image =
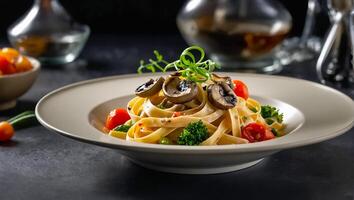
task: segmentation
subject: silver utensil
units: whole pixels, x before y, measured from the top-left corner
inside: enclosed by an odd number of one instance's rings
[[[354,42],[351,35],[352,29],[351,17],[351,12],[354,2],[353,0],[327,0],[327,7],[328,5],[330,19],[332,24],[325,38],[325,42],[324,43],[316,64],[316,70],[319,78],[322,83],[325,84],[328,82],[341,82],[346,83],[349,79],[352,70],[351,59],[352,49]]]
[[[300,39],[300,43],[299,46],[301,47],[305,47],[306,44],[312,34],[314,29],[315,19],[315,14],[320,11],[320,6],[317,0],[309,0],[308,3],[308,7],[307,11],[306,18],[303,31]]]
[[[350,34],[349,34],[350,36],[352,57],[351,64],[351,68],[349,74],[349,82],[353,84],[354,82],[354,12],[353,10],[350,14],[349,20],[350,28]]]
[[[325,81],[323,73],[324,64],[325,64],[332,47],[336,39],[338,39],[340,31],[339,32],[340,24],[341,22],[343,17],[343,13],[342,12],[338,12],[333,19],[333,23],[327,35],[320,54],[316,64],[316,68],[317,74],[320,80],[324,85],[326,81]],[[332,58],[335,56],[336,52],[332,50],[332,56],[328,59],[334,59]],[[332,70],[334,70],[334,65],[333,60],[331,61],[333,62],[329,65],[333,65]]]

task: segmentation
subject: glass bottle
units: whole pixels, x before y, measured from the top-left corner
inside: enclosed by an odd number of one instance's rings
[[[260,72],[267,72],[269,73],[278,71],[282,68],[275,59],[274,51],[287,35],[292,27],[292,20],[291,16],[284,6],[277,1],[273,0],[189,0],[181,10],[177,18],[177,24],[182,35],[189,44],[195,44],[204,48],[211,57],[221,64],[224,69],[253,71]]]
[[[31,9],[21,18],[8,28],[8,37],[11,44],[22,53],[31,56],[38,58],[42,62],[52,64],[62,64],[71,62],[77,58],[88,38],[90,33],[89,27],[75,22],[57,0],[35,0]]]
[[[308,0],[306,17],[301,37],[294,37],[286,39],[282,44],[281,50],[277,52],[277,56],[283,65],[289,65],[287,64],[297,63],[312,59],[317,57],[321,49],[322,45],[322,41],[318,36],[314,35],[314,31],[316,27],[316,16],[321,10],[321,6],[319,0]]]

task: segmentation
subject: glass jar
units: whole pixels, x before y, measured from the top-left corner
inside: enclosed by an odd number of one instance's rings
[[[210,56],[216,61],[220,63],[223,69],[242,70],[249,70],[259,72],[275,72],[280,70],[281,66],[275,59],[274,53],[274,49],[280,44],[290,31],[292,24],[292,19],[288,11],[279,2],[272,0],[191,0],[186,3],[177,16],[177,24],[182,35],[189,44],[194,44],[203,47]]]
[[[8,37],[11,44],[22,53],[26,55],[36,57],[42,62],[52,64],[61,64],[71,62],[77,58],[89,36],[90,32],[89,27],[75,22],[57,0],[35,0],[31,9],[21,18],[8,28]]]

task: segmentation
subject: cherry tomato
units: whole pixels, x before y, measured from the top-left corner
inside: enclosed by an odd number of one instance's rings
[[[10,140],[14,134],[14,129],[11,124],[5,121],[4,122],[0,122],[0,142],[4,142]]]
[[[234,91],[235,95],[243,98],[246,100],[248,99],[249,95],[248,88],[246,84],[239,80],[233,80],[234,86],[235,84]]]
[[[242,129],[241,133],[243,138],[247,139],[250,143],[262,141],[267,140],[275,138],[274,137],[273,133],[269,130],[267,129],[265,125],[258,123],[251,123],[242,128]]]
[[[180,112],[173,112],[172,118],[173,117],[178,117],[182,115],[182,113]]]
[[[15,68],[5,57],[1,56],[0,57],[0,70],[2,73],[3,74],[11,74],[16,73],[16,69]]]
[[[20,54],[16,49],[10,48],[3,48],[0,53],[0,55],[1,55],[7,59],[9,61],[13,63],[14,61],[15,63],[15,61]]]
[[[28,71],[32,69],[32,65],[28,58],[25,56],[19,56],[15,64],[16,70],[16,72],[23,72]]]
[[[118,126],[123,124],[131,118],[126,110],[127,109],[122,108],[118,108],[113,110],[112,110],[108,116],[107,117],[106,121],[106,125],[105,125],[107,129],[111,130]]]
[[[266,129],[264,140],[268,140],[276,138],[275,137],[272,131],[268,129]]]

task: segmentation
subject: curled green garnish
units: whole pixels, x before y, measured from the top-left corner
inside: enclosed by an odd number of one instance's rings
[[[163,69],[165,68],[161,66],[161,64],[166,65],[170,64],[168,63],[170,62],[165,61],[162,55],[156,50],[154,50],[154,54],[156,58],[156,60],[152,59],[149,59],[149,61],[150,63],[145,64],[145,62],[144,60],[140,60],[140,65],[137,71],[139,74],[143,73],[143,69],[145,69],[151,71],[153,73],[155,73],[157,69],[163,72],[166,71]]]
[[[205,82],[211,78],[211,74],[216,68],[218,69],[220,68],[218,64],[208,59],[208,60],[203,61],[205,56],[205,52],[201,47],[197,46],[191,46],[184,50],[181,54],[178,60],[170,63],[166,61],[163,57],[159,52],[155,50],[154,52],[156,59],[149,59],[149,63],[145,64],[143,60],[140,61],[140,66],[137,71],[140,75],[144,69],[152,72],[153,74],[157,70],[164,72],[172,68],[173,68],[182,75],[181,76],[189,80],[196,82]],[[192,52],[198,53],[199,59],[194,55],[197,55]]]

